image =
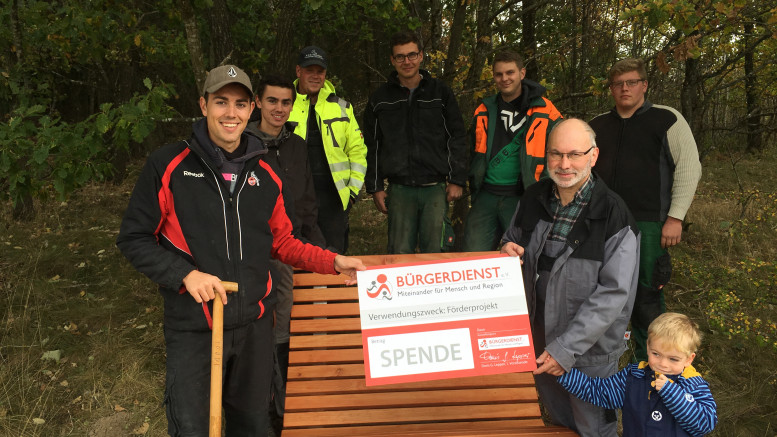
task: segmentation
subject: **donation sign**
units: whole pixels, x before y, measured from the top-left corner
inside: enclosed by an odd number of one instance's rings
[[[366,380],[367,386],[385,384],[532,370],[536,367],[519,258],[502,255],[489,255],[462,259],[373,267],[358,272],[358,287]]]

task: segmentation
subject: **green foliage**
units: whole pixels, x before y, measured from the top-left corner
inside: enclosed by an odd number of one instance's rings
[[[104,0],[55,2],[32,0],[18,3],[20,46],[16,48],[10,29],[10,8],[4,7],[0,13],[0,46],[12,47],[12,53],[21,55],[18,60],[13,57],[3,59],[0,80],[0,104],[23,107],[41,104],[54,109],[69,118],[72,106],[79,107],[83,103],[68,101],[74,95],[78,99],[86,95],[100,102],[117,98],[126,99],[142,89],[127,82],[128,73],[138,72],[150,66],[156,66],[154,80],[167,79],[164,75],[171,70],[186,68],[188,59],[178,17],[174,14],[164,14],[164,10],[173,10],[173,0],[154,2],[153,7],[139,2],[129,1]],[[92,112],[86,107],[86,113],[74,114],[76,118],[82,118]]]
[[[309,31],[315,35],[328,38],[333,37],[339,37],[341,42],[347,42],[353,46],[357,41],[375,41],[376,30],[388,36],[399,30],[418,27],[419,23],[417,17],[412,16],[411,12],[404,2],[393,0],[341,0],[337,1],[305,0],[303,4],[301,21],[309,27]]]
[[[115,107],[110,103],[101,104],[100,111],[79,122],[69,123],[60,118],[47,115],[43,105],[22,106],[14,110],[7,121],[0,125],[0,189],[5,199],[9,198],[15,203],[27,196],[46,197],[53,188],[58,198],[65,199],[74,190],[93,180],[102,180],[111,175],[111,159],[116,153],[128,150],[131,142],[140,143],[151,133],[160,118],[169,116],[171,110],[165,101],[175,92],[171,86],[164,84],[154,87],[147,78],[144,83],[148,90],[146,94],[137,94],[127,102]]]

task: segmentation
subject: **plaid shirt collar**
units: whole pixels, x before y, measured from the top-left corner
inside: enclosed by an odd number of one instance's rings
[[[569,234],[584,208],[590,202],[595,182],[593,175],[591,174],[580,188],[575,194],[571,202],[566,205],[561,205],[556,185],[554,183],[552,194],[550,201],[550,207],[554,211],[553,218],[553,225],[547,238],[550,240],[564,242]]]

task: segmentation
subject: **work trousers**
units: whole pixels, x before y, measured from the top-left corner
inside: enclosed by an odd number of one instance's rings
[[[632,340],[634,344],[634,357],[637,362],[647,361],[647,352],[646,348],[647,332],[650,323],[666,310],[663,288],[669,281],[671,274],[671,260],[667,251],[661,247],[661,234],[663,226],[663,222],[638,221],[637,226],[641,233],[639,278],[637,292],[631,318]]]
[[[448,206],[446,190],[446,183],[439,183],[428,186],[409,186],[397,184],[389,184],[387,191],[386,205],[388,210],[388,254],[407,254],[416,253],[416,248],[422,253],[438,253],[442,251],[442,247],[444,235],[444,221],[448,211]]]
[[[327,249],[340,254],[345,254],[348,248],[349,221],[348,217],[350,208],[344,209],[340,196],[336,189],[330,173],[325,175],[314,175],[315,191],[316,191],[318,210],[318,225],[321,230],[326,242]]]
[[[482,189],[472,199],[471,209],[466,217],[463,248],[464,252],[485,251],[492,251],[496,249],[502,236],[510,225],[521,196],[507,196],[493,194]]]
[[[557,376],[546,374],[535,375],[535,383],[541,403],[547,410],[553,423],[572,429],[583,437],[617,437],[617,416],[614,410],[605,409],[583,401],[571,394],[557,382]],[[545,350],[547,343],[555,339],[546,337],[545,304],[549,293],[563,293],[563,290],[546,290],[555,258],[563,251],[565,243],[548,240],[544,246],[542,256],[546,258],[538,267],[535,285],[535,310],[532,322],[532,333],[536,356],[540,356]],[[618,361],[614,361],[596,366],[574,366],[580,371],[591,377],[607,378],[617,372]]]
[[[270,399],[274,359],[274,350],[272,330],[272,317],[263,317],[239,328],[224,330],[223,355],[223,389],[222,402],[226,427],[225,437],[249,437],[266,435],[268,428],[268,407]],[[207,437],[209,433],[209,413],[211,346],[211,331],[180,331],[164,328],[167,357],[165,400],[169,435],[175,437]]]
[[[286,385],[289,359],[290,325],[290,315],[293,304],[293,268],[275,259],[270,259],[270,267],[273,283],[272,293],[274,293],[277,300],[275,311],[275,323],[274,328],[275,348],[277,359],[277,367],[273,379],[273,388],[274,404],[278,416],[283,416]]]

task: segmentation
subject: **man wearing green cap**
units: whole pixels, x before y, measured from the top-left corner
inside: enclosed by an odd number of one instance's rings
[[[204,436],[208,435],[212,300],[218,295],[224,304],[223,397],[227,437],[266,435],[273,360],[272,316],[275,300],[270,291],[269,261],[271,256],[288,264],[323,273],[345,272],[355,278],[355,270],[364,268],[359,260],[344,257],[301,242],[292,236],[292,225],[285,206],[289,200],[274,166],[259,158],[268,150],[257,137],[244,133],[253,108],[251,83],[247,75],[236,66],[228,65],[210,70],[199,103],[204,118],[194,123],[192,138],[159,149],[150,155],[134,189],[117,238],[117,246],[135,267],[159,285],[164,301],[164,329],[167,362],[165,398],[169,435],[174,436]],[[228,298],[220,280],[238,282],[239,290]]]

